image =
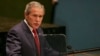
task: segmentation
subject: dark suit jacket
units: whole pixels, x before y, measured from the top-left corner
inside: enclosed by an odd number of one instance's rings
[[[8,33],[7,37],[6,46],[6,55],[9,56],[37,56],[36,47],[34,43],[34,40],[33,36],[31,32],[24,21],[21,22],[15,26],[11,29],[10,30]],[[41,29],[39,27],[38,31],[40,42],[41,52],[41,56],[59,56],[59,53],[53,50],[48,44],[46,40],[43,36],[43,33]]]

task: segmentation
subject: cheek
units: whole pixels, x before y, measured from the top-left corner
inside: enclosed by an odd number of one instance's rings
[[[41,18],[40,23],[42,23],[43,19],[42,20]]]
[[[41,18],[40,20],[42,23],[43,19],[43,18]]]
[[[27,21],[30,22],[28,23],[32,25],[34,20],[30,18],[27,19]]]
[[[35,21],[33,17],[30,17],[29,19],[31,23]]]
[[[30,21],[31,24],[34,24],[34,20],[32,18]]]

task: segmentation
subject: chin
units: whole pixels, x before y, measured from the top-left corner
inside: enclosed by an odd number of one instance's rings
[[[35,27],[35,29],[38,29],[40,27]]]
[[[38,26],[33,26],[34,29],[38,29],[40,27]]]

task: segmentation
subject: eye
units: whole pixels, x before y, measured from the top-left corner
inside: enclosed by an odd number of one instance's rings
[[[43,16],[38,16],[41,18]]]
[[[44,16],[41,15],[38,17],[42,18]]]
[[[31,16],[36,17],[38,16],[35,14]]]

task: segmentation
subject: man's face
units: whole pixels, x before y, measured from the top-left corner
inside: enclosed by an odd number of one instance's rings
[[[40,8],[35,8],[37,7],[30,9],[30,13],[28,14],[29,15],[25,14],[25,18],[30,26],[34,29],[40,28],[38,27],[41,25],[43,18],[44,14],[44,10]]]

